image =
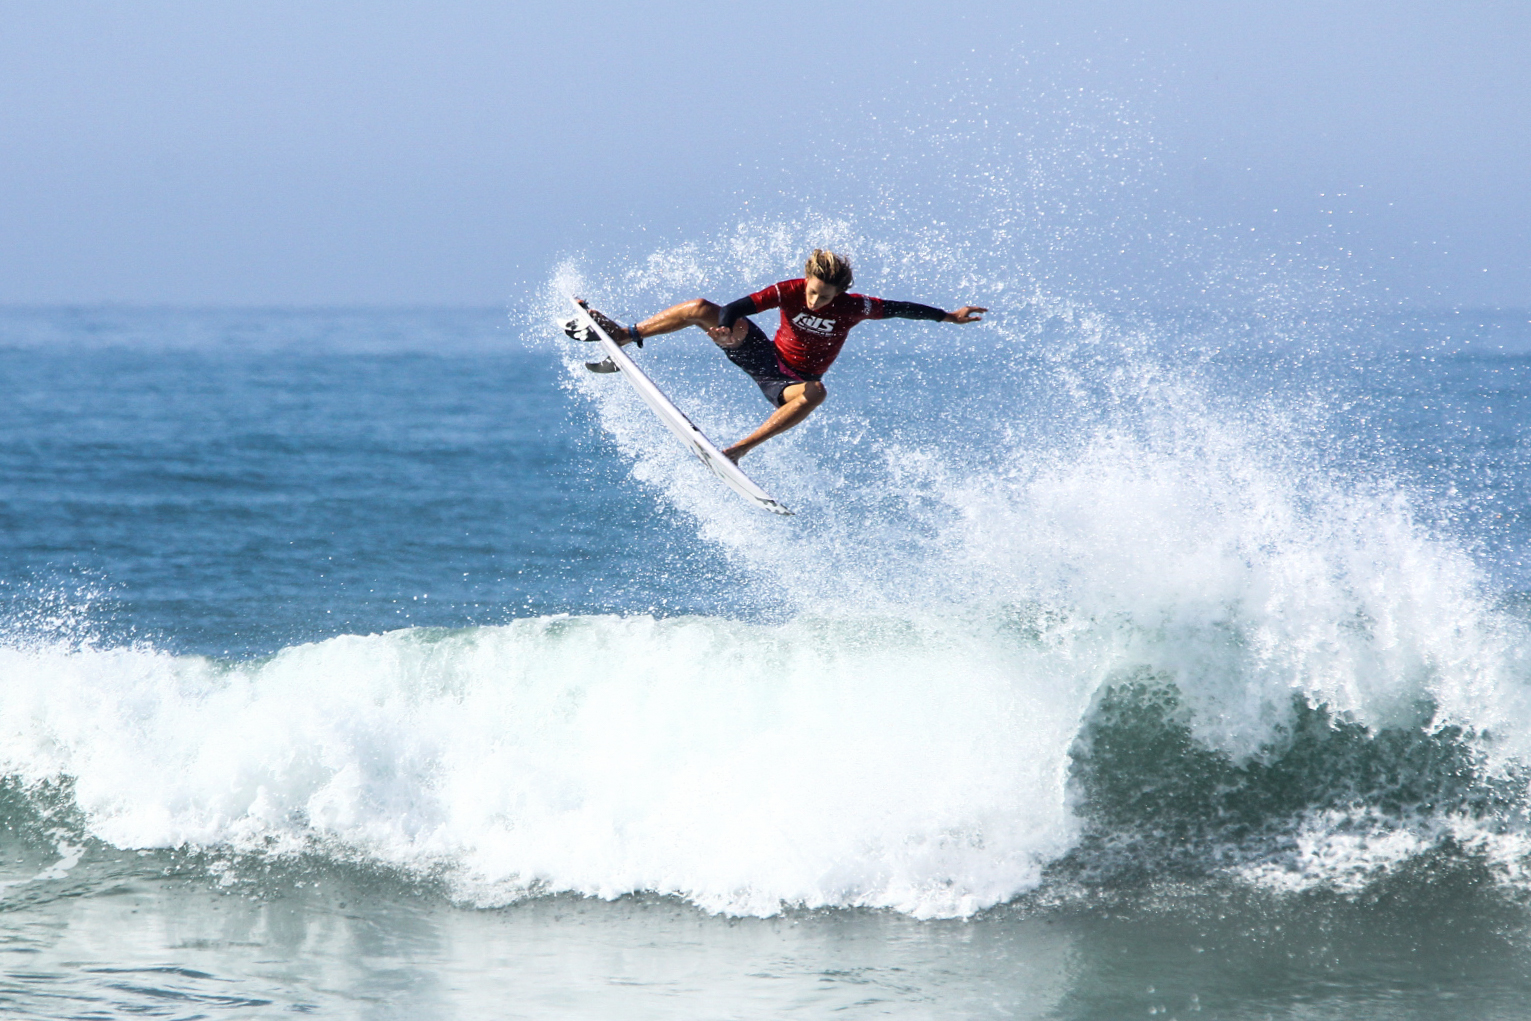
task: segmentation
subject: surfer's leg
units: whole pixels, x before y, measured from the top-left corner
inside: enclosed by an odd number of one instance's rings
[[[697,298],[671,307],[631,327],[624,327],[600,311],[584,305],[592,319],[619,345],[625,345],[645,338],[677,331],[689,326],[697,326],[705,330],[717,326],[720,309],[718,305],[702,298]]]
[[[827,397],[827,391],[822,382],[811,381],[790,386],[782,390],[782,403],[763,424],[748,436],[721,452],[736,463],[745,453],[769,439],[786,431],[805,420]]]
[[[643,338],[675,332],[690,326],[696,326],[705,330],[718,326],[720,306],[703,298],[696,298],[668,308],[636,324],[637,334]],[[625,339],[617,338],[624,344],[637,338],[629,335]],[[623,334],[631,334],[631,329]]]

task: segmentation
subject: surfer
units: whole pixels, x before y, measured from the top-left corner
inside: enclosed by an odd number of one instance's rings
[[[822,378],[841,351],[850,328],[867,319],[902,318],[964,324],[979,321],[987,309],[968,305],[951,312],[918,303],[888,300],[848,293],[854,277],[849,261],[833,252],[816,248],[807,259],[802,278],[782,281],[722,306],[701,297],[679,304],[626,328],[591,308],[590,314],[617,343],[625,345],[694,326],[704,329],[732,362],[749,374],[776,409],[758,429],[721,452],[736,463],[749,450],[804,421],[828,396]],[[747,316],[779,307],[781,319],[773,341]]]

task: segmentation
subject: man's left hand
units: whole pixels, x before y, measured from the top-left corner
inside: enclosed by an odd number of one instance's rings
[[[962,324],[982,321],[981,314],[988,312],[986,308],[974,306],[965,306],[953,312],[949,313],[943,318],[945,322]]]

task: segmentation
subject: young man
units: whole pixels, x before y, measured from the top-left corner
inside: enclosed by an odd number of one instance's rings
[[[967,305],[951,313],[929,306],[847,293],[853,278],[850,262],[832,252],[816,248],[806,261],[803,278],[783,281],[721,307],[701,297],[673,306],[631,327],[622,327],[592,308],[591,315],[618,344],[634,343],[691,326],[702,327],[734,363],[750,375],[776,409],[756,431],[721,452],[736,462],[752,448],[804,421],[828,396],[821,378],[839,354],[849,330],[862,320],[889,318],[919,319],[962,324],[979,321],[987,309]],[[781,309],[781,320],[773,341],[747,316],[774,308]]]

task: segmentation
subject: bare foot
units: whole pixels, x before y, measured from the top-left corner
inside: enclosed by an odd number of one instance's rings
[[[739,450],[734,447],[730,447],[720,452],[732,462],[737,465],[747,451]]]
[[[600,311],[591,307],[581,299],[576,298],[585,309],[598,326],[620,345],[631,343],[635,339],[627,328],[622,326]]]

